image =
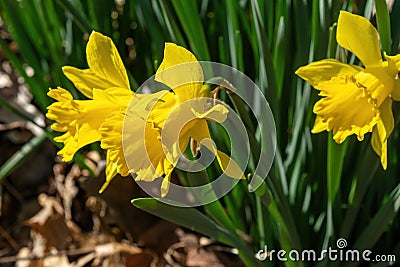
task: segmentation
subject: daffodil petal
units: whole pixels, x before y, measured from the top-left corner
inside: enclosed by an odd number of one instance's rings
[[[47,94],[50,97],[60,102],[67,102],[73,100],[73,98],[70,92],[65,89],[58,87],[59,88],[55,89],[50,88]]]
[[[245,179],[244,173],[243,172],[236,162],[227,155],[221,151],[217,150],[216,155],[219,165],[226,175],[232,178],[239,179]]]
[[[204,112],[201,111],[197,105],[193,107],[192,106],[192,111],[195,116],[199,119],[206,119],[212,121],[218,122],[220,123],[225,121],[227,117],[227,115],[229,111],[225,106],[221,104],[218,104],[214,106]],[[203,105],[199,105],[203,107],[205,106]]]
[[[243,179],[245,178],[244,174],[242,170],[236,162],[230,157],[223,152],[216,149],[211,139],[202,139],[201,144],[205,146],[206,148],[214,153],[220,166],[222,170],[228,177],[236,179]]]
[[[353,76],[345,76],[343,77],[336,77],[327,82],[320,83],[317,88],[321,90],[320,95],[324,97],[316,103],[313,110],[316,115],[321,117],[323,123],[327,123],[328,131],[333,130],[334,138],[337,143],[342,143],[349,135],[356,134],[359,141],[363,140],[365,133],[371,132],[373,128],[379,119],[379,112],[375,102],[368,93],[365,88],[358,86]]]
[[[97,76],[93,70],[89,69],[84,69],[82,70],[74,67],[68,66],[64,66],[62,69],[65,76],[74,83],[75,87],[84,95],[89,98],[93,99],[93,89],[105,89],[118,86],[110,81],[101,77]]]
[[[381,160],[381,164],[383,169],[386,170],[387,168],[387,140],[381,140],[381,135],[385,135],[385,129],[383,122],[379,121],[381,122],[378,122],[372,133],[371,144],[375,153],[377,153]]]
[[[345,75],[350,74],[354,74],[364,69],[360,67],[353,65],[346,64],[334,59],[325,59],[315,62],[311,63],[305,66],[299,68],[296,72],[297,75],[308,82],[314,87],[317,87],[319,83],[329,81],[332,77],[336,77]]]
[[[174,88],[183,84],[191,82],[203,82],[204,78],[203,72],[201,67],[196,58],[191,52],[184,48],[173,43],[166,43],[164,50],[164,57],[162,62],[157,70],[155,79],[160,82],[163,83],[171,88]],[[178,67],[182,65],[182,68],[173,68],[171,67]],[[171,71],[166,71],[171,68]]]
[[[208,126],[207,121],[203,119],[199,119],[201,120],[197,120],[195,125],[190,129],[190,137],[200,143],[203,139],[210,139],[211,141],[211,138]],[[209,151],[213,151],[215,150],[211,150]]]
[[[323,131],[328,130],[328,123],[323,121],[323,120],[320,116],[316,116],[316,117],[313,128],[311,132],[315,134],[315,133],[319,133]]]
[[[169,191],[170,185],[171,176],[172,172],[173,169],[171,167],[166,173],[165,177],[163,179],[161,187],[161,197],[165,197]]]
[[[388,63],[388,71],[389,75],[393,76],[395,78],[399,78],[398,75],[400,71],[400,54],[398,54],[394,56],[389,56],[385,54],[386,55],[384,55]]]
[[[198,125],[199,121],[207,119],[208,120],[222,121],[226,119],[226,115],[228,111],[227,108],[219,104],[210,108],[204,112],[205,108],[209,108],[209,100],[213,99],[201,98],[196,98],[198,99],[189,100],[174,106],[169,109],[164,110],[164,114],[158,114],[158,116],[163,117],[163,121],[162,128],[159,129],[161,136],[162,144],[164,148],[167,159],[173,164],[176,164],[182,153],[186,148],[190,139],[190,132],[197,131],[196,125]],[[201,112],[197,112],[196,110],[201,110]],[[155,111],[159,112],[156,108]]]
[[[204,80],[204,75],[201,66],[194,55],[189,51],[182,47],[172,43],[166,43],[164,50],[164,58],[157,71],[155,77],[156,81],[163,83],[173,89],[182,102],[185,100],[203,96],[201,93],[205,90],[201,90]]]
[[[355,15],[345,11],[340,11],[337,29],[337,40],[340,45],[354,54],[359,58],[366,67],[375,65],[379,65],[382,61],[380,50],[380,46],[378,33],[374,26],[365,18],[361,16]]]
[[[106,89],[112,87],[118,87],[126,89],[124,90],[129,90],[129,82],[126,71],[116,48],[111,39],[97,32],[92,32],[87,45],[86,50],[89,69],[80,69],[70,66],[64,66],[62,69],[65,76],[72,81],[77,89],[88,98],[92,98],[93,89]]]
[[[107,152],[106,159],[106,167],[105,171],[106,175],[106,180],[99,191],[99,193],[103,193],[108,186],[112,180],[118,173],[117,168],[118,170],[118,165],[110,159],[110,155],[108,150]]]
[[[392,100],[388,97],[381,106],[380,109],[380,114],[381,120],[377,124],[373,131],[372,135],[371,144],[375,152],[380,156],[381,160],[382,167],[386,170],[387,166],[387,140],[394,128],[394,120],[392,112]]]
[[[86,49],[87,60],[90,69],[99,77],[105,80],[107,80],[114,85],[113,87],[129,88],[129,82],[127,74],[125,68],[118,52],[112,40],[108,37],[101,34],[97,32],[93,31],[90,36]]]
[[[114,106],[116,110],[117,109],[119,108],[126,109],[126,108],[130,102],[133,96],[133,92],[129,90],[125,90],[124,88],[116,87],[111,87],[113,88],[108,88],[104,90],[96,89],[93,90],[93,100],[100,101],[108,103]]]
[[[393,89],[391,95],[392,99],[396,101],[400,101],[400,80],[398,79],[397,78],[394,82]]]
[[[400,54],[399,54],[395,56],[389,56],[385,55],[386,60],[387,58],[388,64],[388,71],[389,75],[393,76],[394,78],[393,88],[391,93],[391,97],[396,101],[400,101]]]

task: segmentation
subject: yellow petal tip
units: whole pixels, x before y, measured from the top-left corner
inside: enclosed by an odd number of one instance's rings
[[[105,191],[108,186],[110,181],[106,182],[102,185],[102,186],[98,192],[100,193],[98,194],[101,194]]]

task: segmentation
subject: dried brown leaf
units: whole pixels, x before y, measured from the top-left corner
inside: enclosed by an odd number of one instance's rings
[[[34,229],[38,232],[46,239],[47,243],[47,249],[53,247],[59,250],[66,249],[68,244],[72,241],[71,238],[71,233],[66,223],[63,214],[63,209],[60,203],[54,198],[48,196],[44,194],[40,194],[38,198],[39,202],[43,208],[33,217],[26,221],[26,225],[27,225]]]

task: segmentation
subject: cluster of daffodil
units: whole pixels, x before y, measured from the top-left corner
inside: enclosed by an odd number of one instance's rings
[[[332,131],[334,140],[338,143],[342,143],[348,136],[355,134],[359,141],[363,141],[365,133],[372,132],[371,144],[375,152],[380,156],[382,167],[387,169],[387,141],[394,128],[394,120],[392,110],[392,101],[400,101],[400,82],[399,78],[400,64],[400,54],[393,56],[384,55],[386,62],[382,60],[378,31],[366,18],[343,11],[340,11],[337,27],[337,43],[358,57],[365,67],[346,64],[334,59],[326,59],[312,63],[297,70],[296,74],[308,82],[316,89],[320,91],[319,95],[323,97],[315,104],[313,112],[317,115],[312,132],[317,133],[325,130]]]
[[[195,56],[184,48],[171,43],[165,45],[164,58],[156,73],[155,79],[172,89],[149,94],[136,94],[130,89],[127,74],[116,48],[110,38],[93,31],[87,45],[87,58],[89,69],[83,70],[68,66],[63,68],[64,73],[89,100],[74,100],[71,94],[63,88],[51,89],[48,95],[58,101],[49,106],[47,117],[57,122],[52,125],[52,130],[65,133],[54,140],[65,144],[59,152],[64,161],[70,161],[78,149],[90,143],[101,141],[101,147],[107,151],[106,182],[101,190],[102,192],[117,173],[126,176],[130,173],[136,174],[136,180],[152,181],[160,176],[164,178],[161,188],[161,193],[164,197],[168,191],[171,174],[181,154],[190,142],[198,145],[204,139],[210,138],[207,120],[222,122],[227,118],[228,109],[223,104],[215,104],[206,108],[206,103],[201,101],[185,107],[181,104],[190,100],[210,97],[211,93],[207,86],[203,86],[203,71]],[[342,11],[339,16],[337,31],[337,43],[358,57],[365,67],[347,64],[334,59],[325,59],[300,68],[295,72],[320,92],[321,99],[314,105],[314,112],[317,116],[312,132],[333,131],[334,140],[341,144],[347,137],[353,134],[361,141],[366,133],[372,132],[371,146],[380,157],[383,168],[387,169],[387,141],[394,128],[394,120],[392,112],[392,102],[400,100],[400,82],[398,75],[400,68],[400,55],[392,56],[384,55],[385,61],[382,60],[380,49],[378,32],[367,19]],[[174,123],[182,113],[191,113],[194,119],[189,122],[182,128],[177,136],[163,132],[167,118]],[[214,153],[222,169],[226,172],[231,158],[211,145],[206,147]],[[241,179],[243,175],[235,163],[228,176]],[[172,140],[172,147],[166,153],[161,135]],[[124,152],[123,143],[123,132],[132,136]],[[129,122],[128,132],[123,130],[124,124]],[[132,164],[126,164],[127,157]]]
[[[83,70],[68,66],[63,68],[64,73],[89,100],[75,100],[69,92],[62,88],[50,89],[48,95],[58,101],[49,106],[47,115],[49,119],[56,121],[51,127],[54,131],[66,132],[54,140],[64,143],[64,148],[57,153],[66,161],[71,161],[76,151],[86,145],[97,141],[101,141],[101,147],[107,151],[106,160],[106,182],[100,191],[104,190],[117,173],[126,176],[130,173],[136,174],[136,180],[152,181],[160,177],[164,178],[161,188],[161,195],[165,196],[168,191],[171,174],[180,156],[190,142],[199,145],[203,139],[211,138],[206,120],[221,122],[226,120],[228,109],[222,104],[207,105],[206,101],[200,100],[212,96],[207,86],[203,86],[203,71],[195,56],[184,48],[171,43],[165,43],[164,58],[156,73],[155,80],[168,86],[172,90],[163,90],[150,94],[135,94],[130,88],[127,74],[117,50],[111,39],[94,31],[89,38],[86,52],[89,69]],[[194,118],[184,126],[173,141],[171,153],[165,153],[161,137],[162,133],[168,138],[169,133],[162,132],[169,114],[174,114],[175,118],[169,118],[172,124],[179,119],[180,114],[191,112]],[[232,178],[242,178],[243,174],[235,163],[230,163],[230,157],[211,145],[206,145],[215,155],[223,171],[228,171]],[[131,136],[128,146],[123,146],[123,131]],[[181,103],[196,99],[200,99],[186,106]],[[124,123],[129,123],[127,132],[123,130]],[[126,164],[127,157],[132,164]],[[231,171],[227,170],[227,166],[231,166]]]

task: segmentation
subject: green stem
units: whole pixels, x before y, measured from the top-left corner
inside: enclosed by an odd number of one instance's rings
[[[264,248],[265,244],[266,244],[265,241],[266,240],[265,231],[264,219],[262,205],[260,198],[261,197],[256,196],[255,199],[256,203],[257,217],[257,223],[260,241],[259,243],[260,247],[260,248]]]
[[[289,237],[291,241],[294,248],[299,249],[302,247],[296,225],[290,209],[290,205],[289,204],[288,199],[284,194],[277,178],[273,172],[271,170],[270,174],[270,178],[268,179],[267,180],[273,191],[276,195],[279,200],[277,202],[280,207],[280,210],[284,219],[285,220],[288,231]]]

